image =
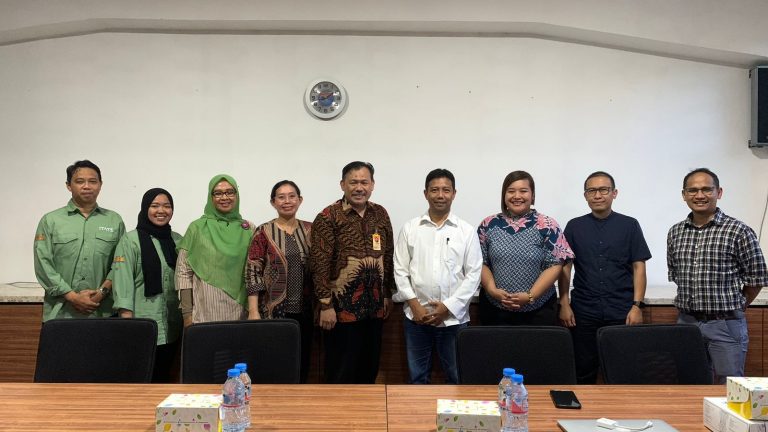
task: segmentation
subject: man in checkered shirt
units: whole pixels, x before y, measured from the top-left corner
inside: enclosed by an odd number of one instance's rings
[[[697,324],[704,338],[716,383],[725,383],[726,376],[743,376],[748,342],[747,325],[744,311],[758,294],[761,288],[768,285],[768,269],[755,232],[744,223],[723,213],[717,206],[717,202],[722,196],[723,190],[715,173],[703,167],[689,172],[684,179],[682,197],[692,211],[685,220],[674,225],[669,231],[667,241],[668,278],[678,286],[675,304],[679,311],[678,323]]]

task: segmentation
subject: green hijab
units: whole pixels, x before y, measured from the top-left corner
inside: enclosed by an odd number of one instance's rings
[[[187,250],[187,260],[196,275],[205,282],[224,291],[232,298],[245,307],[247,303],[247,297],[243,275],[247,254],[253,231],[249,223],[243,220],[239,212],[240,199],[238,185],[230,175],[220,174],[211,179],[209,183],[207,202],[202,216],[190,224],[183,239],[179,244],[179,249]],[[215,186],[222,180],[229,182],[238,193],[236,202],[231,212],[226,213],[219,212],[214,205],[212,193]]]

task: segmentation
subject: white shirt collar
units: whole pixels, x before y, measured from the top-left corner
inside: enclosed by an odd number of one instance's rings
[[[458,219],[456,215],[452,212],[450,212],[444,224],[449,224],[455,227],[458,226]],[[427,210],[421,217],[419,223],[420,225],[427,223],[437,227],[437,226],[431,219]]]

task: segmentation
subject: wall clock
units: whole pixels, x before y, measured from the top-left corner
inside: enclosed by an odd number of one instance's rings
[[[304,102],[306,109],[314,116],[320,119],[326,120],[330,120],[335,118],[342,114],[347,106],[348,100],[347,93],[341,84],[336,81],[328,79],[320,79],[312,82],[308,87],[305,93]]]

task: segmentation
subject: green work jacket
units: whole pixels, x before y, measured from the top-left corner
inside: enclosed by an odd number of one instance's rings
[[[149,318],[155,320],[158,326],[158,335],[157,344],[161,345],[174,342],[180,337],[182,326],[182,317],[174,281],[175,270],[167,265],[159,241],[152,236],[152,241],[161,263],[162,271],[162,293],[151,297],[146,297],[144,292],[145,288],[141,256],[141,250],[137,231],[133,230],[125,235],[120,241],[115,252],[115,257],[112,265],[114,302],[113,307],[116,311],[120,309],[131,310],[135,318]],[[182,235],[172,231],[172,237],[175,243],[180,242]]]
[[[120,214],[97,206],[86,219],[71,199],[66,206],[44,215],[38,224],[34,244],[34,266],[37,279],[44,289],[43,321],[58,318],[79,318],[108,316],[112,315],[112,296],[103,299],[96,311],[89,315],[80,314],[63,296],[70,291],[78,292],[85,289],[98,289],[105,279],[112,279],[110,270],[116,246],[126,230]]]

